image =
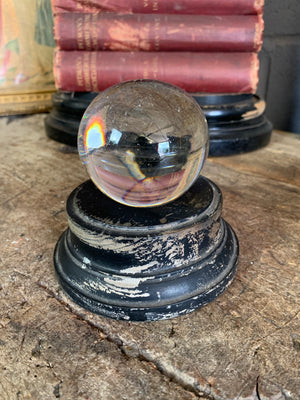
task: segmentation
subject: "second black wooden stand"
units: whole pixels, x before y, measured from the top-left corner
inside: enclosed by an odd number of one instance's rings
[[[209,156],[223,156],[242,153],[255,150],[268,144],[270,139],[272,128],[271,124],[265,116],[265,102],[254,95],[248,94],[231,94],[225,95],[201,94],[195,94],[194,97],[201,107],[206,117],[208,124],[210,140]],[[77,135],[80,122],[83,114],[90,103],[98,93],[83,93],[57,92],[53,97],[53,109],[44,122],[47,135],[54,140],[73,146],[77,146]]]

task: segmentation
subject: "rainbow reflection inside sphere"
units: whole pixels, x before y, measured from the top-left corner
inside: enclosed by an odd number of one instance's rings
[[[208,130],[205,117],[196,101],[184,91],[176,87],[163,82],[147,80],[125,82],[115,85],[99,94],[89,106],[84,114],[79,128],[78,147],[80,156],[91,178],[97,187],[109,197],[121,203],[129,206],[142,207],[157,206],[173,200],[185,192],[192,184],[198,176],[203,165],[208,151]]]

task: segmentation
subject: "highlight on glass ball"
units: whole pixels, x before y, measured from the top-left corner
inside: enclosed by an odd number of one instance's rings
[[[79,154],[88,171],[89,175],[97,187],[108,196],[118,202],[129,206],[140,207],[148,207],[162,205],[175,199],[184,193],[198,177],[208,152],[208,130],[205,116],[196,101],[188,94],[178,87],[158,81],[144,80],[129,81],[112,86],[97,96],[89,106],[84,114],[79,128],[78,143]]]

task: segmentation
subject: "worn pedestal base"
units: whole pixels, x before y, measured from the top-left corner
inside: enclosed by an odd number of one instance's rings
[[[171,203],[162,206],[143,209],[124,206],[111,200],[97,189],[91,181],[85,182],[72,192],[67,203],[67,211],[69,219],[69,229],[63,233],[56,246],[54,257],[54,263],[58,279],[63,290],[78,304],[91,311],[111,318],[138,321],[151,321],[175,317],[188,313],[212,301],[224,291],[233,279],[237,268],[238,244],[235,234],[229,225],[220,217],[222,205],[220,190],[210,181],[202,177],[180,198]]]
[[[202,94],[195,94],[194,97],[201,107],[206,117],[208,124],[210,140],[209,154],[212,156],[222,156],[242,153],[258,149],[268,144],[271,136],[272,126],[264,114],[265,108],[265,102],[252,94],[230,94],[226,95]],[[96,97],[97,93],[81,93],[57,92],[53,97],[53,109],[44,122],[47,135],[54,140],[73,146],[77,146],[77,135],[80,122],[84,112],[92,100]]]
[[[195,96],[196,100],[203,110],[205,114],[208,124],[210,142],[209,155],[214,156],[225,156],[244,153],[255,150],[267,145],[270,141],[272,129],[272,125],[265,115],[265,102],[256,95],[248,94],[239,94],[217,95],[210,94],[208,95]]]

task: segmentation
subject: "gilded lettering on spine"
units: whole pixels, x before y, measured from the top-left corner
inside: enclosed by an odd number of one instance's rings
[[[154,45],[155,51],[159,51],[160,49],[160,17],[158,16],[157,15],[154,19]]]
[[[83,75],[83,71],[82,58],[81,57],[77,57],[76,60],[76,82],[79,87],[83,87],[84,85]]]
[[[97,72],[97,54],[96,52],[92,52],[91,55],[91,78],[92,90],[96,92],[98,89]]]
[[[86,91],[91,91],[92,87],[91,86],[91,82],[90,69],[91,61],[90,52],[84,52],[83,59],[83,69],[84,83],[84,87]]]
[[[83,26],[84,36],[85,50],[90,51],[91,51],[91,38],[89,30],[90,30],[91,18],[91,14],[84,14],[84,19]]]
[[[149,79],[149,64],[147,60],[144,60],[143,65],[143,79]]]
[[[98,43],[97,26],[98,28],[97,19],[97,15],[95,12],[93,15],[92,13],[91,29],[91,33],[92,49],[94,50],[98,49]]]
[[[77,41],[78,49],[80,50],[84,50],[83,30],[83,20],[81,15],[79,13],[79,15],[76,20],[76,25]]]
[[[152,71],[154,80],[155,78],[156,80],[158,73],[158,57],[156,56],[154,57],[153,58],[153,62],[152,66],[153,70]]]

